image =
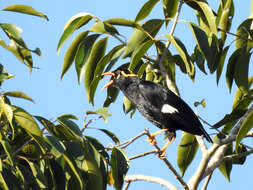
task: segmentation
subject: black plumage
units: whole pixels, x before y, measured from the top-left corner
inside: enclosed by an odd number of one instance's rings
[[[127,70],[115,70],[117,71],[104,73],[104,75],[112,75],[112,80],[104,87],[110,87],[108,86],[113,85],[121,90],[124,94],[136,107],[142,115],[152,123],[158,127],[162,129],[168,129],[167,135],[170,140],[174,139],[176,136],[176,130],[182,130],[189,133],[196,135],[202,135],[208,140],[206,141],[212,142],[212,140],[205,130],[197,117],[192,110],[181,98],[176,95],[171,91],[165,87],[159,84],[153,82],[140,79],[136,75],[131,72]]]

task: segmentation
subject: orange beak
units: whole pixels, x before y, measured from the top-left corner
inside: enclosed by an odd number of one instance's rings
[[[110,82],[106,84],[102,89],[103,91],[106,87],[107,88],[113,84],[114,83],[112,79],[111,81],[108,81]],[[115,74],[111,72],[106,72],[101,75],[108,75],[115,76]]]

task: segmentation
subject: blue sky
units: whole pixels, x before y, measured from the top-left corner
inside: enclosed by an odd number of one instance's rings
[[[74,68],[70,69],[61,82],[60,77],[64,54],[73,37],[63,46],[59,55],[57,55],[56,50],[57,44],[65,24],[72,16],[80,12],[87,12],[95,15],[102,20],[114,17],[123,17],[129,19],[134,19],[138,11],[145,2],[145,0],[141,0],[137,1],[133,0],[123,1],[112,0],[104,1],[99,0],[89,1],[82,0],[62,1],[34,1],[36,0],[22,1],[13,0],[1,2],[1,9],[11,4],[27,4],[49,16],[49,22],[37,17],[23,15],[5,12],[0,12],[1,22],[9,22],[20,26],[24,31],[22,35],[29,48],[34,49],[38,46],[42,52],[42,58],[34,56],[34,64],[41,69],[34,69],[32,74],[20,63],[11,55],[0,47],[0,62],[5,66],[9,73],[14,74],[15,78],[4,83],[2,90],[9,91],[16,90],[23,91],[35,100],[35,104],[21,100],[13,100],[13,103],[22,106],[29,112],[34,115],[40,115],[50,119],[67,113],[76,115],[79,119],[78,123],[81,128],[86,110],[94,110],[101,107],[106,96],[106,92],[99,89],[110,79],[108,77],[102,81],[97,91],[95,99],[95,106],[93,107],[88,103],[83,83],[79,86]],[[233,99],[233,94],[236,89],[234,85],[230,95],[225,83],[224,71],[223,73],[218,88],[216,84],[216,75],[211,75],[205,76],[198,69],[194,83],[185,75],[178,72],[176,77],[178,88],[183,99],[192,107],[194,102],[206,99],[206,109],[198,108],[198,114],[212,124],[216,122],[231,111],[231,106]],[[152,132],[158,129],[147,121],[137,112],[131,120],[122,110],[122,93],[116,103],[111,106],[109,111],[113,114],[106,125],[103,121],[96,121],[89,126],[94,127],[105,128],[113,132],[119,137],[122,142],[138,134],[148,127]],[[249,157],[244,166],[234,166],[231,175],[231,183],[228,183],[218,170],[215,171],[208,189],[227,188],[232,189],[249,189],[253,184],[251,180],[251,167],[253,163],[252,157]],[[128,174],[141,174],[161,177],[170,181],[180,187],[171,172],[157,157],[154,155],[131,161],[131,168]],[[234,23],[231,31],[235,33],[237,25],[249,16],[250,10],[250,0],[235,1],[235,12]],[[176,29],[175,35],[181,38],[191,53],[195,43],[191,33],[184,22],[180,22]],[[131,156],[152,149],[143,137],[126,149],[127,153]],[[181,132],[177,132],[177,138],[167,150],[167,156],[176,168],[176,150],[181,137]],[[167,189],[155,184],[143,182],[137,182],[130,185],[130,189]],[[196,21],[194,13],[184,4],[179,20]],[[86,135],[90,135],[98,139],[106,145],[112,141],[104,135],[96,130],[91,129],[86,131]],[[186,182],[196,169],[200,156],[200,151],[198,156],[187,171],[184,178]],[[161,5],[157,5],[149,18],[162,18]],[[125,30],[123,27],[118,29],[128,38],[132,34],[132,30]],[[110,39],[109,48],[115,44],[115,40]],[[215,133],[206,126],[205,127],[210,134]],[[164,34],[169,33],[169,29],[161,31]],[[158,140],[163,144],[163,134]],[[126,62],[126,60],[120,60],[118,64]],[[220,1],[217,0],[212,2],[214,5]],[[251,67],[250,73],[252,76],[253,72]],[[229,38],[231,43],[233,38]]]

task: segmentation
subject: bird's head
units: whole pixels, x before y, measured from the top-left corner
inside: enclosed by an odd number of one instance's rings
[[[124,88],[130,84],[133,80],[138,79],[137,75],[135,74],[131,71],[127,69],[118,69],[112,72],[106,72],[101,75],[110,75],[112,76],[110,82],[106,84],[103,88],[103,89],[107,88],[112,85],[121,89]]]

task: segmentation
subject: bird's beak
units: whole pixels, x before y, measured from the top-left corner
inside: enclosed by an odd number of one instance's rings
[[[102,89],[103,91],[106,87],[107,88],[113,84],[114,83],[112,79],[111,81],[108,81],[110,82],[106,84]],[[114,77],[115,75],[115,73],[110,72],[106,72],[101,75],[110,75]]]

